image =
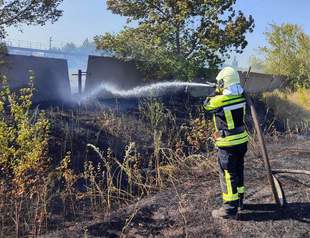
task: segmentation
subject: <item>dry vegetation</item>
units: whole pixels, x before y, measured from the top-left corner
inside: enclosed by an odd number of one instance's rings
[[[283,92],[277,91],[270,93],[264,93],[264,100],[267,106],[271,108],[271,109],[277,117],[277,119],[283,121],[287,130],[299,128],[308,128],[310,120],[310,89],[299,89],[295,92]]]
[[[285,190],[288,203],[287,207],[280,209],[273,202],[261,157],[257,155],[257,151],[250,146],[250,150],[246,158],[246,182],[247,186],[246,205],[246,210],[242,212],[238,221],[224,221],[214,220],[211,216],[211,211],[221,203],[219,186],[215,166],[215,157],[206,158],[202,156],[194,163],[190,163],[175,174],[177,181],[172,181],[168,178],[167,188],[152,193],[129,204],[124,204],[108,213],[99,213],[92,219],[77,223],[68,223],[65,229],[51,233],[47,237],[155,237],[262,237],[309,237],[310,231],[309,226],[310,218],[309,214],[310,192],[309,188],[310,180],[306,175],[294,175],[284,174],[278,176]],[[295,136],[268,137],[268,148],[271,153],[271,160],[273,168],[305,168],[309,163],[309,140],[299,139]]]
[[[31,104],[31,99],[33,92],[32,83],[29,88],[21,89],[18,93],[11,93],[7,83],[6,78],[2,78],[2,88],[0,92],[0,169],[0,217],[1,221],[0,225],[1,231],[0,235],[5,238],[15,229],[15,236],[20,236],[27,230],[34,234],[40,233],[47,214],[46,203],[46,185],[45,173],[48,166],[46,162],[47,156],[47,145],[49,124],[44,115],[36,110],[32,113],[30,112]]]
[[[212,131],[204,117],[200,117],[198,112],[185,118],[178,118],[160,102],[155,100],[142,100],[138,109],[128,113],[122,113],[97,107],[88,109],[86,105],[79,108],[65,110],[58,108],[49,109],[38,117],[38,110],[30,110],[31,105],[30,100],[32,95],[29,91],[29,96],[25,98],[15,95],[16,99],[19,103],[18,114],[14,114],[11,109],[3,117],[9,128],[16,128],[14,141],[7,143],[3,141],[1,146],[7,145],[8,149],[22,148],[27,143],[27,151],[23,154],[13,151],[12,156],[4,153],[1,160],[7,169],[2,169],[1,178],[1,191],[0,195],[1,203],[1,237],[15,236],[22,237],[28,236],[33,237],[49,231],[62,229],[67,222],[80,221],[93,218],[98,213],[106,214],[123,204],[129,204],[153,192],[165,189],[168,185],[178,183],[178,173],[183,170],[187,170],[194,164],[201,164],[203,156],[194,154],[202,149],[206,153],[208,149],[206,145]],[[14,101],[8,101],[8,108],[13,108]],[[8,116],[12,117],[13,121],[7,120]],[[8,90],[7,97],[12,97]],[[1,134],[8,134],[9,129]],[[23,130],[30,134],[23,135]],[[23,144],[16,144],[20,139]],[[23,121],[17,120],[23,116]]]
[[[210,217],[210,210],[220,203],[216,161],[211,136],[213,128],[212,122],[206,119],[200,108],[200,104],[188,106],[185,99],[176,107],[168,107],[160,100],[143,100],[139,102],[139,107],[125,112],[103,108],[104,103],[91,107],[85,105],[72,109],[51,108],[45,111],[45,115],[38,114],[38,110],[30,109],[31,90],[26,97],[12,96],[9,91],[2,91],[7,94],[9,108],[4,102],[1,126],[3,136],[13,131],[12,141],[8,143],[1,139],[1,146],[6,145],[12,154],[6,157],[2,154],[0,205],[1,212],[0,237],[36,237],[49,232],[49,237],[146,237],[153,235],[160,237],[190,237],[223,236],[227,235],[230,229],[224,225],[218,226]],[[252,169],[247,172],[250,177],[249,183],[257,188],[257,181],[264,181],[264,172],[257,146],[253,139],[247,166]],[[265,181],[259,188],[264,190],[263,194],[252,190],[248,197],[254,201],[270,201]],[[289,142],[289,138],[295,138],[295,132],[291,131],[288,137],[273,131],[269,144]],[[254,234],[259,228],[251,221],[246,221],[247,226],[243,230],[244,234]],[[309,202],[309,190],[300,189],[294,202],[300,202],[299,195],[304,194],[308,199],[301,200]],[[304,212],[310,208],[302,204],[301,208],[295,204],[301,211],[304,219]],[[292,234],[299,234],[297,230],[293,228],[296,224],[292,222]],[[16,105],[16,110],[5,110],[5,108],[15,109],[11,105]],[[300,234],[307,234],[308,230],[304,229]],[[265,222],[270,223],[265,215]],[[303,227],[298,222],[297,227]]]

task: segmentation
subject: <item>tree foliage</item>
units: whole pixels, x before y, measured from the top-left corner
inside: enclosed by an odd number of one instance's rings
[[[310,37],[304,33],[300,26],[293,24],[283,24],[281,25],[271,24],[269,31],[265,33],[268,45],[260,49],[265,55],[265,66],[266,72],[278,75],[282,75],[287,77],[287,88],[294,90],[301,87],[310,88]]]
[[[0,0],[0,39],[5,37],[6,33],[6,28],[12,26],[16,26],[23,23],[30,25],[43,25],[49,20],[53,22],[57,21],[60,16],[62,15],[62,11],[57,7],[61,4],[63,0]]]
[[[235,0],[147,0],[107,0],[108,8],[115,14],[127,17],[127,22],[137,27],[127,26],[119,34],[113,34],[107,33],[102,36],[97,36],[95,40],[98,48],[108,50],[116,56],[122,59],[133,59],[137,61],[139,66],[148,74],[154,72],[153,76],[160,78],[161,77],[173,76],[182,79],[192,79],[203,68],[207,65],[212,69],[222,63],[225,58],[229,57],[229,53],[233,50],[240,54],[247,44],[245,37],[246,32],[253,30],[254,25],[254,21],[251,16],[247,17],[241,12],[234,9]]]
[[[60,49],[58,50],[62,50],[68,52],[73,52],[77,50],[77,47],[74,43],[70,42],[71,43],[67,43]]]
[[[62,48],[53,48],[53,51],[65,51],[70,52],[83,53],[88,54],[86,53],[91,53],[96,51],[96,46],[94,42],[89,40],[87,37],[82,43],[81,45],[76,45],[75,43],[71,42],[66,43]]]

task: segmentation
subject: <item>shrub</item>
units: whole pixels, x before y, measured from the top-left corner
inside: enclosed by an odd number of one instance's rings
[[[0,225],[2,231],[6,229],[11,232],[9,225],[15,223],[15,228],[16,236],[25,235],[26,232],[38,233],[43,222],[46,211],[44,203],[44,179],[47,154],[47,144],[49,123],[45,118],[43,113],[39,113],[37,109],[33,114],[31,109],[32,105],[31,99],[33,95],[34,89],[33,84],[34,76],[31,72],[29,87],[20,89],[18,92],[11,92],[7,80],[5,76],[1,76],[0,109],[0,198],[2,206],[0,208],[1,214],[7,214],[5,223]]]

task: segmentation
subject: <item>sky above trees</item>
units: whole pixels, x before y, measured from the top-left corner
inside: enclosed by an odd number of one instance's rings
[[[49,37],[53,37],[53,42],[54,46],[59,47],[63,46],[66,42],[72,42],[79,46],[87,38],[91,39],[96,35],[101,35],[105,32],[119,32],[126,23],[124,18],[113,14],[107,10],[105,0],[92,0],[88,1],[82,0],[65,0],[62,6],[64,13],[63,17],[53,25],[49,24],[45,26],[22,26],[18,28],[12,28],[8,30],[9,34],[8,38],[12,39],[39,42],[49,44]],[[265,44],[265,39],[263,34],[268,28],[268,24],[273,23],[280,24],[285,22],[297,24],[302,26],[306,34],[310,34],[310,27],[309,16],[310,0],[304,0],[295,1],[287,0],[237,0],[237,9],[241,10],[246,14],[250,14],[254,16],[256,26],[253,33],[248,35],[248,40],[249,44],[245,51],[242,55],[237,57],[240,66],[246,67],[249,56],[257,53],[254,49]]]

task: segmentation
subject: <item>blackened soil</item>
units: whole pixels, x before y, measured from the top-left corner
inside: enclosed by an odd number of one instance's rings
[[[169,237],[173,238],[182,237],[310,237],[310,177],[306,175],[282,174],[277,176],[282,184],[288,203],[286,207],[280,208],[274,204],[270,187],[266,178],[266,173],[263,168],[261,159],[256,151],[253,149],[247,153],[246,164],[246,182],[247,186],[246,209],[240,213],[239,220],[218,220],[212,218],[211,211],[220,206],[221,201],[219,185],[217,175],[201,168],[193,168],[191,173],[180,178],[180,184],[175,187],[171,187],[142,199],[131,205],[119,209],[108,214],[102,214],[96,219],[75,224],[69,224],[66,229],[56,232],[44,237]],[[274,141],[268,141],[268,149],[270,153],[272,168],[310,169],[310,141],[306,138],[294,138],[290,139],[285,138]]]

